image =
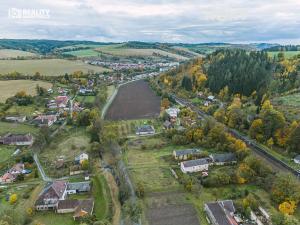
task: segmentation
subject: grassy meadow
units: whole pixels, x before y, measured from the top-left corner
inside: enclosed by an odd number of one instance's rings
[[[97,66],[88,65],[81,61],[75,61],[60,59],[39,59],[35,60],[0,60],[0,70],[2,74],[10,73],[15,71],[24,74],[34,75],[37,71],[42,75],[49,76],[60,76],[66,73],[72,73],[79,70],[85,73],[89,72],[87,71],[102,72],[107,71],[107,69]]]
[[[290,58],[296,55],[300,54],[300,51],[283,51],[284,54],[286,58]],[[277,56],[280,51],[277,51],[273,52],[268,52],[268,55],[271,57]]]
[[[25,91],[26,93],[34,96],[35,94],[36,96],[36,86],[38,85],[47,89],[51,88],[52,86],[52,84],[47,82],[40,81],[22,80],[11,80],[7,81],[0,81],[0,102],[5,102],[7,98],[14,96],[17,92],[21,91]],[[1,60],[0,62],[1,64]]]
[[[0,59],[14,58],[21,57],[35,57],[36,55],[37,54],[25,51],[10,49],[0,49]]]
[[[96,57],[100,55],[101,53],[98,52],[92,49],[85,49],[83,50],[77,50],[65,52],[62,54],[71,55],[81,58],[86,57]]]
[[[186,57],[182,56],[176,54],[161,50],[157,49],[140,49],[126,48],[122,48],[123,44],[114,44],[116,45],[112,45],[102,46],[94,50],[108,54],[119,56],[127,57],[132,56],[153,56],[153,53],[156,53],[163,56],[168,56],[179,60],[183,60],[187,59]]]
[[[38,128],[32,125],[23,124],[15,123],[4,122],[0,122],[0,135],[6,134],[8,131],[12,133],[23,134],[29,133],[36,134],[39,130]]]

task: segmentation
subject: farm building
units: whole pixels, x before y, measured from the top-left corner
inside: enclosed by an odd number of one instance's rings
[[[16,122],[21,123],[26,121],[26,116],[6,116],[5,119],[6,121],[11,122]]]
[[[44,210],[54,209],[56,208],[58,203],[60,200],[64,200],[67,194],[66,190],[67,188],[67,183],[64,181],[55,181],[47,184],[44,189],[40,194],[35,204],[36,211],[37,210],[41,211]]]
[[[298,164],[300,164],[300,155],[298,155],[294,158],[294,162]]]
[[[176,160],[186,160],[190,157],[200,153],[200,150],[198,149],[187,149],[183,150],[176,150],[178,151],[174,150],[173,153],[173,155]]]
[[[239,225],[234,217],[234,214],[236,211],[232,200],[223,200],[225,201],[220,201],[208,203],[205,204],[204,209],[207,215],[211,225]]]
[[[0,137],[0,144],[9,145],[26,146],[31,146],[33,143],[33,136],[30,134],[20,135],[16,135],[8,133],[8,134],[4,135],[6,136]]]
[[[209,164],[211,163],[211,159],[207,157],[208,158],[204,158],[193,160],[181,162],[181,169],[183,173],[190,173],[203,171],[208,170]]]
[[[215,165],[220,165],[236,163],[237,161],[235,154],[231,153],[226,153],[222,154],[214,154],[210,155],[210,157]]]
[[[148,135],[155,134],[155,130],[153,126],[149,125],[144,125],[139,127],[138,127],[136,131],[136,135]]]
[[[67,194],[74,194],[84,192],[89,192],[90,190],[90,182],[77,182],[75,183],[68,183],[67,186]]]

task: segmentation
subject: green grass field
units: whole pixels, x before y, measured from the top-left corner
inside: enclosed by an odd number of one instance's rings
[[[39,129],[37,127],[25,124],[20,124],[4,122],[0,122],[0,135],[6,134],[8,132],[12,133],[23,134],[30,133],[35,134],[39,132]]]
[[[33,57],[37,55],[34,53],[29,52],[25,51],[10,49],[0,49],[0,59],[14,58],[21,57]]]
[[[0,145],[0,164],[5,162],[6,161],[10,159],[16,148],[14,147],[16,146],[10,146]]]
[[[0,81],[0,102],[5,102],[7,98],[14,96],[17,92],[21,91],[25,91],[28,94],[32,95],[36,95],[36,86],[38,85],[47,89],[51,88],[52,86],[52,84],[48,82],[39,81],[23,80],[10,80],[8,81]]]
[[[81,61],[75,61],[60,59],[43,59],[39,60],[0,60],[0,70],[2,74],[5,74],[16,71],[25,74],[32,75],[39,71],[41,75],[50,76],[60,76],[66,73],[70,74],[76,71],[81,71],[85,73],[89,71],[100,72],[108,71],[107,69],[97,66],[88,65]]]
[[[122,48],[123,44],[116,44],[114,45],[110,45],[102,46],[98,48],[94,49],[97,51],[113,55],[126,57],[131,56],[153,56],[153,53],[155,53],[159,54],[163,56],[168,56],[179,60],[183,60],[187,59],[186,57],[172,53],[165,51],[164,51],[157,49],[140,49],[126,48]]]
[[[277,97],[273,99],[274,102],[281,105],[291,106],[296,107],[300,107],[300,93],[296,93],[294,94],[293,94],[285,96]]]
[[[300,54],[300,51],[283,51],[284,54],[286,58],[290,58],[296,55]],[[279,55],[277,54],[281,52],[279,51],[275,51],[277,52],[268,52],[268,55],[273,58],[273,57]]]
[[[78,50],[65,52],[62,54],[66,54],[75,56],[80,58],[83,57],[81,58],[86,57],[96,57],[100,55],[101,53],[98,52],[92,49],[84,49],[82,50]]]

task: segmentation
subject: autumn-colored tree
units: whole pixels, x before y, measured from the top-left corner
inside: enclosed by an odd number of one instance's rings
[[[82,170],[88,170],[89,166],[89,161],[86,159],[85,159],[81,162],[81,166]]]
[[[164,109],[168,109],[170,106],[170,100],[169,102],[168,98],[163,98],[161,102],[161,107]]]
[[[278,210],[284,214],[286,214],[290,215],[294,214],[296,207],[297,207],[295,201],[286,201],[282,203],[281,203],[278,208],[280,209]]]
[[[262,141],[263,139],[263,123],[262,119],[257,119],[253,121],[249,130],[249,135],[253,138],[254,138],[259,141]]]
[[[273,138],[271,138],[267,140],[267,145],[269,148],[273,148],[274,143]]]
[[[11,196],[10,194],[9,200],[10,204],[15,204],[16,203],[18,198],[17,195],[18,194],[12,194]]]
[[[215,111],[213,115],[216,120],[222,123],[225,123],[226,119],[227,120],[224,108],[219,108],[219,109]]]

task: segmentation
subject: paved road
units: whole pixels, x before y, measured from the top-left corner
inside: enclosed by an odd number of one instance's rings
[[[263,159],[276,171],[280,171],[289,172],[296,176],[296,177],[300,178],[300,173],[292,168],[284,162],[276,158],[266,151],[260,146],[256,142],[256,141],[249,138],[248,136],[244,135],[233,129],[226,127],[228,131],[229,132],[237,138],[243,140],[254,153],[258,156]],[[199,115],[202,119],[205,118],[210,118],[216,121],[217,122],[213,117],[205,113],[192,104],[190,101],[178,97],[174,94],[171,94],[171,95],[177,103],[183,106],[187,106],[189,107]]]
[[[40,163],[40,162],[36,153],[35,152],[33,157],[35,162],[42,177],[43,181],[47,181],[48,182],[53,180],[46,175],[42,166]]]

